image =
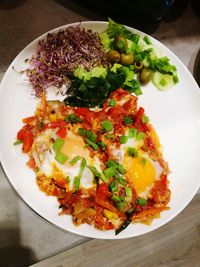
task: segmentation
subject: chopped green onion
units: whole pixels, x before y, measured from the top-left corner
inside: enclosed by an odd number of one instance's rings
[[[98,150],[98,145],[90,140],[91,139],[86,138],[85,141],[87,144],[91,146],[94,150]]]
[[[127,197],[132,197],[132,189],[128,187],[127,188],[126,186],[125,191]]]
[[[142,90],[139,88],[138,88],[134,90],[135,95],[138,96],[142,94]]]
[[[143,132],[141,132],[136,135],[136,140],[140,141],[141,140],[145,138],[145,133]]]
[[[65,119],[66,122],[75,123],[82,122],[82,120],[74,114],[72,113],[68,115]]]
[[[78,130],[78,134],[83,136],[84,134],[85,136],[86,130],[83,128],[79,128]]]
[[[145,35],[143,39],[146,43],[147,44],[149,45],[152,44],[152,43],[147,35]]]
[[[44,121],[42,120],[40,120],[38,125],[38,129],[42,129],[44,125]]]
[[[110,191],[113,192],[117,192],[118,190],[118,185],[114,179],[110,184],[109,187]]]
[[[124,123],[128,125],[132,124],[133,122],[132,118],[129,116],[125,116],[124,119]]]
[[[117,163],[113,160],[109,160],[105,163],[106,167],[113,167],[117,168]]]
[[[145,115],[143,115],[142,118],[142,123],[148,123],[149,121],[149,117]]]
[[[55,158],[60,164],[64,164],[67,160],[68,158],[65,154],[59,151],[56,155]]]
[[[121,202],[117,202],[116,205],[116,206],[119,211],[123,211],[123,209],[127,206],[127,202],[125,201],[119,201]]]
[[[110,167],[104,170],[105,177],[106,176],[108,178],[109,178],[115,175],[116,173],[116,167]]]
[[[108,182],[108,178],[105,176],[103,172],[102,172],[100,177],[103,182],[107,183]]]
[[[115,202],[120,202],[121,200],[119,196],[115,195],[113,195],[111,199]]]
[[[129,156],[133,157],[137,157],[138,155],[138,153],[135,148],[129,147],[127,151],[128,155]]]
[[[80,178],[87,164],[86,160],[83,158],[82,159],[79,172],[79,173]]]
[[[85,131],[85,134],[88,138],[89,139],[94,142],[95,142],[97,138],[96,133],[95,135],[92,131],[88,130],[89,131]]]
[[[102,122],[102,125],[105,131],[107,131],[107,132],[113,129],[113,125],[112,122],[111,122],[107,120],[106,120]]]
[[[111,134],[106,134],[105,137],[109,139],[114,139],[115,137],[115,135]]]
[[[24,143],[20,140],[16,140],[13,145],[18,145]]]
[[[65,141],[63,139],[57,138],[54,143],[52,147],[55,152],[58,153],[60,151],[63,146]]]
[[[126,169],[125,171],[124,167],[120,164],[117,165],[117,171],[118,169],[119,173],[124,174],[126,173]]]
[[[96,168],[97,167],[91,166],[87,166],[93,174],[94,175],[94,179],[97,185],[98,183],[99,185],[99,180],[101,177],[101,175]]]
[[[116,100],[112,99],[109,101],[109,106],[114,107],[116,104]]]
[[[106,144],[104,142],[100,141],[97,143],[102,150],[104,150],[106,148]]]
[[[88,167],[93,174],[95,176],[101,177],[99,176],[102,174],[100,174],[96,168],[97,167],[92,166],[88,166]]]
[[[74,179],[74,188],[76,192],[79,188],[80,186],[80,180],[83,172],[87,164],[86,160],[83,158],[82,159],[79,172],[78,176],[75,176]]]
[[[128,137],[126,136],[121,136],[119,140],[120,143],[123,144],[124,144],[128,141]]]
[[[129,131],[128,136],[129,138],[136,137],[136,136],[138,132],[136,128],[130,128]]]
[[[121,184],[125,186],[127,183],[127,181],[122,177],[118,174],[116,172],[115,176],[116,180]]]
[[[75,176],[74,179],[74,188],[76,192],[79,188],[80,186],[80,176]]]
[[[143,206],[145,206],[147,204],[147,200],[143,198],[137,198],[136,201],[137,204]]]
[[[79,156],[74,157],[70,162],[69,162],[71,166],[73,166],[82,158]]]
[[[149,117],[145,115],[143,115],[142,118],[142,122],[144,123],[148,123],[149,121]]]

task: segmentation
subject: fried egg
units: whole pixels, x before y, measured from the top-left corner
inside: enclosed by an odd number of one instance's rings
[[[111,145],[111,153],[116,160],[121,164],[122,164],[126,171],[126,177],[135,190],[138,196],[146,199],[151,197],[150,192],[156,180],[158,180],[163,170],[158,162],[152,160],[147,153],[144,152],[141,148],[144,142],[141,138],[139,141],[136,137],[128,138],[128,141],[124,144],[120,144],[120,147],[117,148]],[[137,152],[137,156],[133,157],[128,155],[128,150],[130,147],[135,149]],[[128,130],[124,135],[128,136]]]
[[[89,151],[86,146],[82,137],[75,134],[71,131],[68,132],[63,145],[60,151],[68,157],[67,161],[63,164],[59,163],[55,158],[56,154],[52,146],[53,144],[51,140],[57,138],[55,130],[49,129],[40,134],[36,139],[34,143],[33,156],[40,173],[44,174],[48,177],[57,178],[65,178],[69,180],[69,190],[73,189],[74,182],[74,178],[79,175],[80,168],[81,162],[83,158],[86,160],[87,164],[81,176],[80,182],[80,186],[84,188],[94,187],[94,180],[93,175],[91,171],[87,166],[94,166],[99,172],[101,169],[101,163],[99,159],[95,156],[91,158]],[[69,162],[74,159],[77,155],[81,158],[73,165]]]

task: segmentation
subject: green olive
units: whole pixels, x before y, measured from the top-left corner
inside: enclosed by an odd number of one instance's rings
[[[150,82],[151,78],[152,78],[153,72],[151,69],[147,68],[143,68],[139,76],[139,79],[141,83],[145,85],[146,84],[149,82]]]
[[[139,71],[142,70],[143,66],[144,66],[142,61],[136,61],[134,64],[135,70]]]
[[[125,50],[128,46],[128,44],[126,38],[125,38],[121,35],[117,35],[114,40],[114,45],[115,49],[119,51],[121,53],[125,51]]]
[[[110,61],[114,63],[118,63],[121,59],[121,56],[119,52],[115,50],[109,50],[107,54]]]
[[[123,53],[121,55],[121,59],[120,63],[123,65],[129,65],[133,63],[134,61],[134,55],[132,54],[127,54],[127,55]]]

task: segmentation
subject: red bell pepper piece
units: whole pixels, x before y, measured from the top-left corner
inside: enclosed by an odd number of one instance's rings
[[[64,139],[65,138],[67,134],[67,130],[66,127],[61,127],[61,129],[60,127],[56,133],[59,138]]]
[[[33,136],[30,130],[26,130],[28,131],[25,131],[23,139],[23,144],[22,149],[24,153],[28,153],[30,150],[32,146],[33,142]]]

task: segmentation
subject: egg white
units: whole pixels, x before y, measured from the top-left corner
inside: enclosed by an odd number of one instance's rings
[[[55,158],[56,154],[52,147],[51,138],[57,139],[55,130],[49,129],[45,131],[41,135],[37,137],[34,143],[33,156],[40,173],[42,173],[48,177],[53,177],[53,174],[55,167],[63,174],[66,178],[69,177],[69,189],[72,190],[74,183],[74,177],[79,175],[80,167],[82,159],[78,160],[74,166],[70,165],[70,160],[74,157],[80,155],[74,155],[67,160],[64,164],[60,164]],[[94,179],[93,174],[90,169],[86,166],[82,174],[80,181],[80,187],[89,188],[94,186]],[[88,166],[95,166],[98,171],[101,172],[101,162],[96,156],[92,158],[89,153],[89,151],[84,147],[79,147],[80,150],[86,150],[84,157],[86,161]],[[75,134],[69,131],[67,135],[68,141],[72,138],[76,141],[76,136]],[[81,138],[79,135],[77,138]]]

